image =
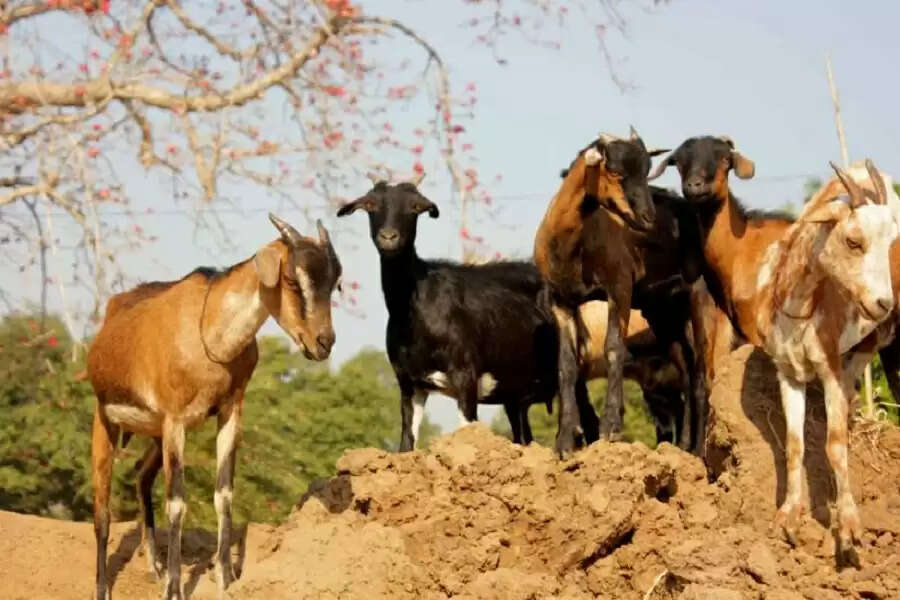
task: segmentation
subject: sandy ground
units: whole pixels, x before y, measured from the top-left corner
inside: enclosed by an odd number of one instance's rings
[[[843,598],[900,598],[900,429],[858,422],[851,436],[853,484],[865,528],[861,570],[836,568],[831,528],[834,483],[824,455],[824,410],[820,395],[813,391],[808,404],[806,481],[812,508],[806,516],[795,548],[768,527],[784,491],[783,422],[773,369],[761,355],[746,347],[735,351],[713,388],[707,464],[665,443],[654,452],[638,444],[595,444],[564,463],[543,447],[517,447],[477,424],[436,440],[428,450],[399,455],[371,449],[350,450],[338,463],[336,477],[313,486],[286,522],[277,528],[253,525],[239,533],[234,550],[243,574],[230,591],[230,598],[291,599],[404,599],[524,600],[597,598],[829,600]],[[64,522],[0,512],[0,598],[92,598],[95,544],[91,524]],[[138,533],[134,523],[119,523],[113,529],[110,554],[114,598],[157,598],[161,591],[137,549]],[[216,542],[212,532],[186,532],[184,575],[190,598],[216,597],[208,563]]]

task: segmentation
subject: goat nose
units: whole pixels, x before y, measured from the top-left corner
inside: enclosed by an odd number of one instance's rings
[[[317,342],[318,348],[321,354],[327,355],[333,345],[335,340],[335,336],[333,332],[329,333],[325,333],[321,334],[317,337]]]
[[[689,192],[699,192],[702,188],[702,181],[698,179],[689,179],[686,183],[686,187]]]
[[[399,236],[399,232],[393,229],[383,229],[379,231],[379,237],[387,241],[395,241]]]

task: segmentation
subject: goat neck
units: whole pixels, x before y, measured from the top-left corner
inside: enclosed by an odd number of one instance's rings
[[[205,300],[201,305],[200,334],[208,358],[214,362],[227,363],[238,357],[255,339],[256,334],[269,315],[261,296],[261,284],[252,260],[248,260],[233,267],[221,275],[215,276],[206,283],[208,288],[204,294]]]
[[[716,208],[700,213],[703,238],[703,253],[712,275],[717,279],[726,302],[729,315],[749,342],[760,345],[756,324],[761,301],[760,290],[772,277],[762,273],[767,263],[767,250],[783,236],[789,226],[789,222],[776,219],[755,219],[747,215],[726,185],[717,192]]]
[[[417,255],[414,244],[411,243],[396,254],[391,256],[380,255],[382,289],[389,314],[401,314],[408,311],[411,299],[417,283],[424,273],[426,264]]]
[[[550,203],[538,229],[535,239],[533,258],[543,278],[556,288],[565,286],[574,277],[572,256],[582,233],[583,223],[579,208],[579,204],[585,193],[584,179],[586,166],[583,157],[579,156],[569,169],[558,191]]]

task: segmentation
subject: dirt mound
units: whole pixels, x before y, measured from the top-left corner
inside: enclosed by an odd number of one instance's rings
[[[711,467],[665,443],[654,452],[639,444],[595,444],[562,463],[547,448],[515,446],[476,424],[436,440],[429,450],[397,455],[371,449],[351,450],[338,461],[336,477],[313,486],[286,523],[276,529],[251,527],[241,535],[243,575],[231,590],[233,598],[290,599],[410,599],[521,600],[598,598],[647,599],[775,599],[900,598],[900,429],[857,426],[852,438],[852,475],[865,529],[862,570],[836,571],[828,526],[833,484],[823,449],[823,409],[820,395],[810,394],[806,468],[814,509],[803,525],[797,549],[767,531],[783,491],[783,426],[774,374],[764,358],[745,347],[735,352],[714,387],[708,451]],[[0,513],[0,548],[9,559],[0,569],[5,597],[35,597],[85,598],[93,577],[93,538],[90,526]],[[129,541],[134,525],[119,524],[111,544],[117,564],[116,597],[156,597],[159,591]],[[194,599],[215,597],[207,568],[215,537],[194,531],[194,551],[185,558]],[[42,547],[54,564],[37,561]]]

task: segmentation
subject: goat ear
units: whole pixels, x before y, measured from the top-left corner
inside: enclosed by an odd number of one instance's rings
[[[604,154],[593,145],[584,152],[583,157],[586,166],[594,166],[601,163],[605,160]]]
[[[755,163],[735,150],[732,150],[731,155],[732,168],[736,176],[741,179],[749,179],[753,177],[755,173]]]
[[[337,216],[342,217],[350,214],[361,208],[366,198],[364,195],[363,197],[345,204],[338,209]]]
[[[659,177],[663,174],[667,167],[674,164],[674,158],[675,154],[673,153],[663,159],[658,163],[656,167],[647,177],[648,181],[653,180]]]
[[[651,157],[654,157],[658,155],[663,154],[670,151],[670,149],[664,148],[655,148],[647,150],[647,154]]]
[[[825,223],[838,221],[846,217],[851,209],[849,205],[842,200],[835,200],[823,204],[812,210],[809,214],[802,217],[802,222],[819,223]]]
[[[265,288],[274,288],[278,284],[281,266],[281,253],[275,248],[271,246],[265,246],[257,252],[254,258],[254,264],[260,281]]]
[[[436,204],[424,198],[416,202],[414,210],[415,210],[417,214],[420,214],[427,211],[430,217],[434,219],[438,218],[440,213],[438,208]]]

